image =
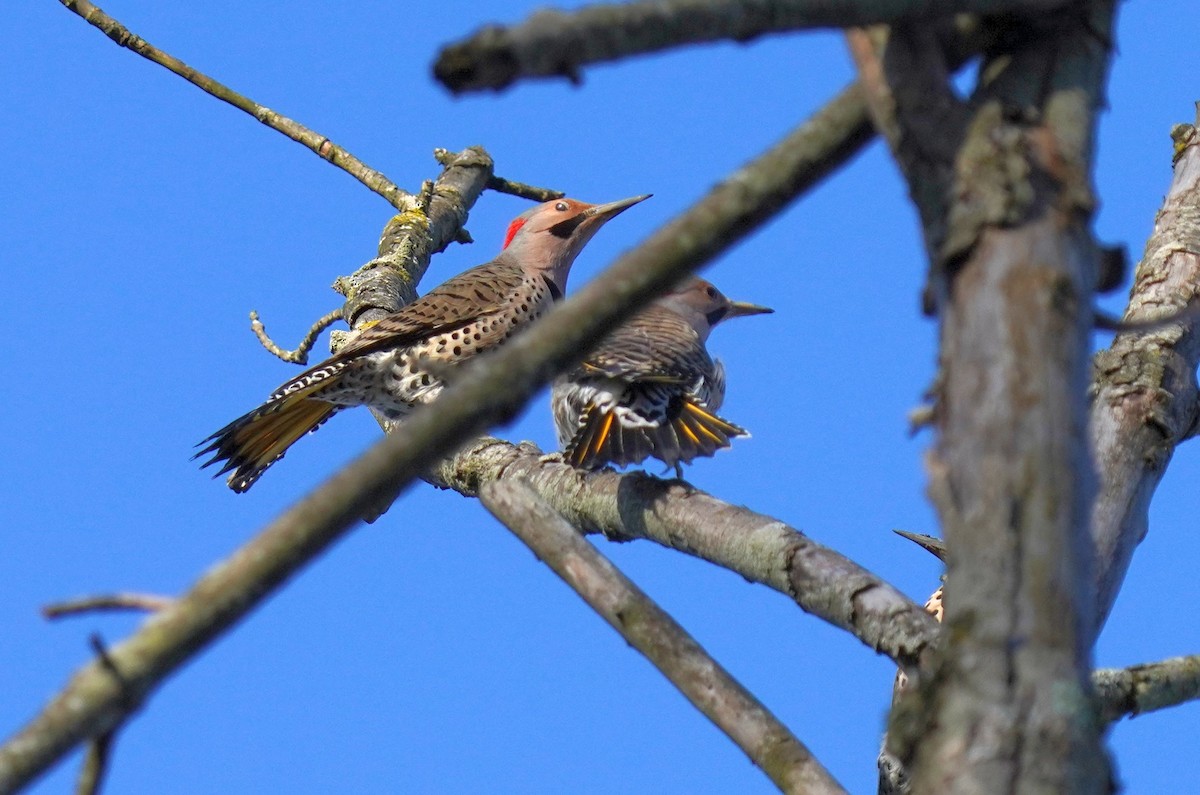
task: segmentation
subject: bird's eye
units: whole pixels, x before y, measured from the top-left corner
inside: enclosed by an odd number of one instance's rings
[[[710,286],[706,290],[707,296],[710,298],[716,298],[716,289]]]
[[[555,205],[555,209],[560,212],[566,212],[569,208],[567,202],[560,201]]]

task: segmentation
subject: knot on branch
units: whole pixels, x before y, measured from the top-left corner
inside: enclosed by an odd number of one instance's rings
[[[1028,218],[1034,206],[1036,193],[1031,178],[1030,154],[1025,132],[1021,127],[1005,119],[1000,103],[994,101],[978,112],[972,121],[955,162],[945,239],[940,247],[943,261],[953,262],[965,257],[973,247],[984,229],[989,226],[1013,226]]]

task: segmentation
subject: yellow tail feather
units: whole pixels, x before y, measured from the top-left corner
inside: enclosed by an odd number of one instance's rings
[[[197,455],[213,452],[214,456],[202,466],[207,466],[221,461],[225,462],[217,476],[230,472],[227,483],[238,494],[248,490],[268,467],[281,458],[290,446],[307,433],[316,429],[337,411],[339,407],[321,400],[293,395],[274,402],[243,416],[210,437],[211,444]]]

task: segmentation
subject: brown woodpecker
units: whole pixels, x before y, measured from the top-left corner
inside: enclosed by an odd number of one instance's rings
[[[199,443],[206,446],[193,458],[213,453],[203,466],[224,462],[217,476],[229,473],[227,484],[236,492],[244,492],[303,435],[316,429],[342,408],[367,405],[392,420],[403,419],[415,406],[432,401],[443,389],[445,376],[459,363],[496,347],[544,313],[564,294],[570,269],[577,255],[603,224],[649,195],[596,205],[565,198],[542,203],[517,217],[508,228],[502,251],[495,259],[459,274],[357,334],[333,356],[284,383],[260,406],[230,423]]]
[[[681,465],[729,446],[732,437],[749,435],[743,429],[716,416],[725,392],[724,367],[708,355],[705,344],[713,327],[729,318],[773,312],[769,308],[729,300],[708,281],[692,277],[610,334],[575,369],[556,380],[551,395],[558,439],[567,463],[588,470],[608,464],[620,466],[639,463],[648,457],[658,458],[681,475]]]

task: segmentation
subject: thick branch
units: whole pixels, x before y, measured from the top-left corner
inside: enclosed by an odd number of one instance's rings
[[[487,483],[480,492],[481,502],[633,646],[651,661],[682,694],[734,742],[785,793],[819,795],[845,792],[807,748],[763,705],[715,660],[668,614],[615,567],[531,489],[518,481],[506,480]]]
[[[1146,334],[1122,334],[1095,356],[1090,423],[1092,446],[1102,484],[1092,514],[1092,535],[1096,549],[1096,579],[1098,586],[1096,622],[1098,631],[1112,607],[1136,547],[1147,533],[1149,503],[1178,443],[1195,432],[1199,396],[1195,373],[1200,360],[1200,338],[1192,321]],[[1125,321],[1148,321],[1194,304],[1200,279],[1200,135],[1194,125],[1179,125],[1173,132],[1176,148],[1173,179],[1135,275]]]
[[[884,85],[881,108],[896,124],[888,138],[919,202],[931,259],[932,291],[942,322],[936,422],[941,435],[928,460],[931,490],[949,547],[945,662],[917,704],[900,704],[894,711],[888,749],[907,765],[915,748],[915,792],[1102,792],[1109,783],[1097,723],[1088,703],[1092,636],[1089,519],[1094,486],[1085,430],[1088,343],[1099,253],[1088,228],[1094,204],[1089,181],[1095,113],[1104,86],[1113,4],[1099,1],[1046,20],[1007,19],[1008,35],[988,53],[970,108],[956,106],[932,36],[909,24],[864,43],[883,50],[873,78]],[[929,127],[930,117],[948,122]]]
[[[493,178],[494,163],[483,147],[469,147],[458,154],[435,149],[435,156],[445,168],[423,200],[389,220],[381,236],[376,257],[348,276],[339,277],[333,287],[347,298],[341,315],[354,329],[377,320],[415,299],[417,285],[428,268],[432,255],[442,251],[459,237],[466,224],[468,211]]]
[[[1126,716],[1134,716],[1200,699],[1200,655],[1192,655],[1119,669],[1100,669],[1093,673],[1093,685],[1102,708],[1103,719],[1107,724]]]
[[[598,4],[570,12],[543,10],[535,12],[527,21],[513,26],[488,26],[468,38],[443,48],[433,67],[435,77],[453,92],[504,88],[521,78],[560,76],[579,83],[581,66],[692,44],[725,40],[744,42],[765,34],[816,28],[839,28],[949,17],[961,13],[987,14],[1046,11],[1064,5],[1068,0],[955,0],[947,3],[930,0],[855,0],[833,3],[823,0],[647,0],[625,4]]]
[[[789,596],[804,610],[854,635],[869,647],[912,669],[919,665],[938,635],[937,623],[922,608],[870,572],[778,520],[721,501],[678,480],[665,481],[640,473],[620,474],[610,471],[584,472],[540,456],[536,448],[486,438],[475,441],[437,465],[431,480],[472,497],[490,482],[519,481],[528,485],[574,526],[587,533],[601,533],[616,540],[645,539],[714,563]]]
[[[193,68],[171,55],[151,45],[87,0],[59,0],[69,9],[103,32],[116,43],[169,70],[211,95],[249,114],[267,126],[310,149],[323,159],[342,169],[401,211],[411,206],[412,196],[399,188],[381,173],[367,166],[349,152],[318,133],[240,94]]]

